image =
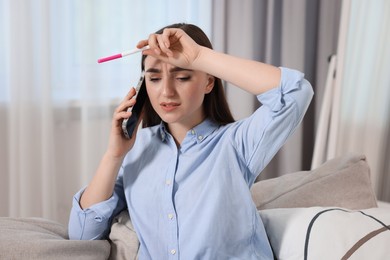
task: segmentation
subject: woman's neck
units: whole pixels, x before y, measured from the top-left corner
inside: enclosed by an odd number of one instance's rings
[[[167,127],[169,132],[172,136],[177,146],[180,147],[186,135],[190,128],[187,127],[183,125],[177,124],[168,124]]]
[[[170,134],[171,134],[175,141],[177,146],[180,147],[183,141],[187,134],[187,132],[205,120],[203,118],[198,122],[190,124],[176,123],[171,123],[167,124],[167,128]]]

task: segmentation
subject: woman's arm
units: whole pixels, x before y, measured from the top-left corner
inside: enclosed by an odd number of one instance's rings
[[[124,157],[134,144],[136,135],[136,132],[131,139],[127,139],[123,136],[121,124],[124,118],[128,118],[132,112],[127,112],[127,108],[135,104],[133,97],[135,93],[135,89],[131,89],[127,95],[115,111],[113,117],[108,147],[103,157],[93,178],[87,187],[76,194],[74,198],[68,226],[70,239],[100,239],[104,237],[109,229],[109,221],[112,215],[116,214],[125,207],[123,188],[123,184],[121,175],[118,177]]]
[[[205,47],[201,47],[197,60],[194,62],[193,67],[229,82],[255,95],[258,95],[278,86],[280,84],[281,74],[280,69],[274,66],[251,60],[241,58],[217,52]]]
[[[112,196],[114,187],[119,170],[123,160],[122,158],[117,158],[110,155],[107,151],[101,160],[97,170],[94,176],[89,184],[86,188],[81,196],[80,201],[80,208],[84,209],[88,208],[93,205],[106,200]]]
[[[120,168],[117,180],[115,184],[113,194],[109,199],[91,206],[86,209],[82,209],[80,205],[80,198],[85,190],[83,189],[76,193],[72,202],[72,207],[69,218],[68,229],[69,238],[73,240],[84,240],[105,239],[110,230],[110,226],[112,217],[117,215],[121,211],[126,208],[125,198],[123,184],[123,168]]]
[[[123,134],[121,125],[123,120],[131,115],[131,112],[127,112],[127,108],[135,104],[135,100],[133,97],[135,94],[135,90],[131,89],[127,95],[115,111],[113,117],[108,147],[101,161],[93,178],[83,193],[80,199],[80,207],[85,209],[97,203],[107,200],[112,196],[119,169],[127,152],[131,149],[134,144],[136,136],[136,131],[131,139],[126,139]],[[137,131],[138,127],[134,129]]]
[[[231,139],[238,152],[241,154],[243,161],[247,167],[248,171],[245,176],[251,186],[258,175],[271,160],[288,139],[295,131],[302,120],[313,97],[313,90],[309,82],[304,78],[304,74],[296,70],[280,67],[281,79],[280,86],[269,91],[257,97],[262,105],[249,117],[243,120],[238,121],[232,126],[233,138]]]
[[[141,41],[137,46],[139,48],[146,46],[148,43],[151,48],[143,52],[146,55],[150,55],[163,61],[179,67],[203,71],[211,75],[218,77],[235,85],[253,94],[258,95],[278,86],[280,84],[281,74],[280,69],[271,65],[251,60],[236,57],[226,54],[217,52],[211,49],[199,45],[181,29],[165,29],[162,34],[154,34],[150,35],[148,40]]]

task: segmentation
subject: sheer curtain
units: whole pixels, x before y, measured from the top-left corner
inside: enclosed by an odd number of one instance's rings
[[[176,22],[189,22],[199,25],[209,35],[211,31],[211,2],[206,0],[198,1],[182,0],[160,1],[156,0],[110,1],[97,0],[71,1],[39,0],[35,1],[21,0],[0,0],[0,121],[0,216],[14,216],[43,217],[67,223],[73,194],[90,180],[105,149],[113,110],[131,86],[136,83],[140,70],[140,54],[124,59],[101,64],[96,63],[97,58],[134,48],[138,40],[145,38],[152,32],[168,24]]]
[[[340,30],[340,41],[337,54],[333,94],[330,98],[333,106],[330,116],[329,127],[329,140],[323,150],[322,156],[326,159],[352,152],[365,154],[371,169],[371,177],[378,199],[390,201],[390,168],[389,164],[390,148],[390,47],[390,2],[386,0],[377,0],[368,2],[363,0],[345,0],[343,4],[343,15]]]

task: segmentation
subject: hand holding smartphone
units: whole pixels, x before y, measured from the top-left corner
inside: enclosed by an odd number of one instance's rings
[[[136,98],[136,103],[133,107],[129,107],[127,111],[132,112],[131,116],[127,119],[124,119],[122,123],[122,130],[126,138],[130,139],[132,136],[142,111],[143,106],[147,95],[146,88],[144,81],[144,71],[142,71],[140,78],[137,85],[135,89],[136,90],[136,94],[134,98]]]

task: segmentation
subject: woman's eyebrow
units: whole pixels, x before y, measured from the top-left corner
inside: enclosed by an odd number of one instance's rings
[[[181,68],[179,67],[174,67],[170,69],[170,73],[176,72],[187,71],[192,72],[193,70]]]
[[[172,73],[184,71],[188,71],[192,72],[193,70],[181,68],[179,67],[174,67],[170,69],[169,72]],[[156,68],[150,68],[145,71],[148,73],[161,73],[161,70]]]
[[[145,71],[148,73],[160,73],[161,71],[161,70],[154,68],[150,68]]]

